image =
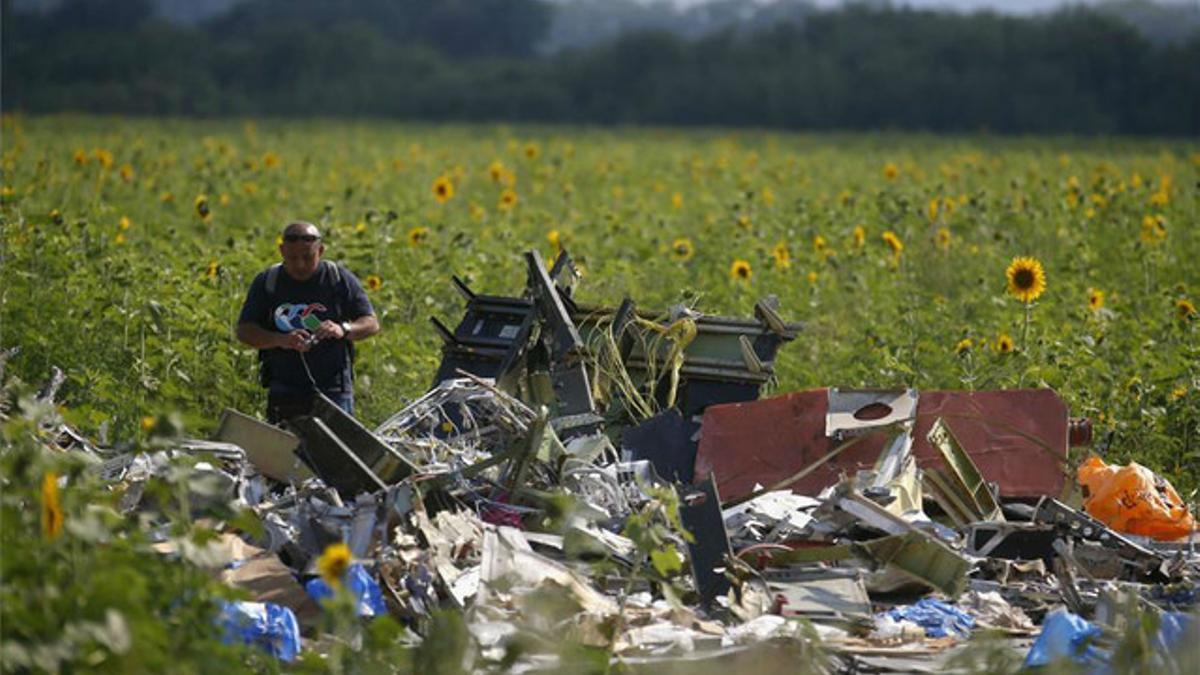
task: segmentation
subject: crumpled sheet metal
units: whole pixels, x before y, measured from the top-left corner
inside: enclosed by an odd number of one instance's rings
[[[519,400],[494,387],[491,381],[475,378],[460,378],[441,381],[431,390],[396,413],[376,428],[375,434],[419,466],[424,472],[446,472],[489,459],[495,450],[501,449],[514,437],[527,433],[536,415],[531,409]]]
[[[583,610],[593,614],[612,615],[620,612],[616,602],[594,589],[586,579],[563,564],[535,553],[525,539],[521,531],[514,528],[488,526],[483,533],[482,542],[480,581],[487,586],[504,583],[530,588],[552,581],[566,594],[575,600]]]
[[[920,467],[943,466],[941,455],[926,438],[936,418],[946,419],[985,479],[999,484],[1001,497],[1036,497],[1061,494],[1067,478],[1062,467],[1067,453],[1068,421],[1066,405],[1052,389],[968,392],[967,391],[921,391],[913,435],[913,451]],[[732,501],[753,493],[758,485],[769,487],[801,471],[837,447],[837,443],[826,436],[827,389],[813,389],[756,401],[712,406],[705,410],[695,468],[695,481],[701,481],[714,473],[724,498]],[[814,495],[837,482],[840,476],[871,468],[888,440],[888,434],[870,434],[789,487],[799,494]]]

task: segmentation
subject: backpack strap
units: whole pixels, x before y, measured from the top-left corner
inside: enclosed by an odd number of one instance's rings
[[[327,269],[331,269],[335,285],[340,285],[342,282],[342,264],[328,260],[322,260],[322,264],[327,266]]]
[[[275,293],[278,285],[278,280],[282,263],[276,263],[267,270],[265,284],[265,289],[268,295],[272,297]]]
[[[322,259],[321,264],[331,272],[335,289],[334,294],[334,313],[339,321],[345,321],[346,319],[343,313],[344,301],[349,300],[349,289],[343,285],[342,263]],[[353,342],[347,340],[345,346],[346,362],[346,369],[349,373],[349,377],[353,380],[353,366],[356,356],[356,348]],[[343,381],[342,386],[349,386],[348,382]]]

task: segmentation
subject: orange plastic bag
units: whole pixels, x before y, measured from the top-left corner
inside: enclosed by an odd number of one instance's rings
[[[1094,456],[1088,458],[1078,469],[1077,480],[1084,488],[1084,506],[1087,513],[1119,532],[1151,537],[1157,540],[1175,540],[1189,535],[1196,527],[1194,519],[1173,487],[1165,480],[1147,468],[1136,463],[1131,463],[1123,467],[1108,464]]]

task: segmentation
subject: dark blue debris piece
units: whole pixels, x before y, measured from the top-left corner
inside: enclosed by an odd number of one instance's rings
[[[637,426],[628,428],[622,432],[621,445],[633,460],[649,460],[657,474],[666,480],[688,484],[693,482],[697,445],[692,439],[699,425],[684,419],[679,410],[671,408]]]

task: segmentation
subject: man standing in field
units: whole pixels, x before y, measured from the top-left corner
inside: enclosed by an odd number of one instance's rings
[[[373,308],[359,280],[343,266],[321,259],[325,249],[318,227],[308,222],[292,222],[284,229],[280,246],[282,261],[255,276],[239,316],[236,332],[238,340],[259,350],[262,385],[268,389],[267,419],[273,424],[309,412],[314,395],[319,391],[352,415],[354,408],[352,380],[353,342],[371,337],[381,329]]]

